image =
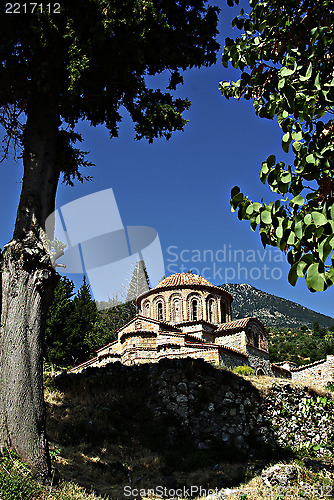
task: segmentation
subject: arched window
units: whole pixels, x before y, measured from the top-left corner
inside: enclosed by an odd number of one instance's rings
[[[226,321],[226,305],[224,301],[221,301],[221,323],[225,323]]]
[[[197,299],[193,299],[192,302],[192,319],[193,321],[197,321],[198,319],[198,301]]]
[[[150,317],[150,304],[148,303],[145,305],[144,314],[146,317]]]
[[[207,315],[209,323],[213,323],[215,322],[215,318],[214,309],[215,303],[214,299],[209,299],[208,304],[208,315]]]
[[[157,318],[159,321],[163,321],[163,306],[162,302],[158,302],[157,305]]]
[[[172,306],[172,316],[174,321],[176,322],[180,322],[181,320],[181,310],[182,304],[180,299],[179,298],[175,298],[173,301]]]

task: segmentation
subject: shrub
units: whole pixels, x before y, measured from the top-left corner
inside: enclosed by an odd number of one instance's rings
[[[254,373],[254,369],[249,366],[245,365],[241,365],[243,366],[238,366],[233,369],[233,373],[234,373],[245,376],[253,375]]]

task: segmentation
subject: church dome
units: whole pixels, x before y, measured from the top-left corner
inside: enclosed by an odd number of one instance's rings
[[[204,278],[198,275],[189,272],[187,273],[178,273],[171,275],[159,282],[155,289],[168,287],[172,286],[176,286],[193,285],[206,286],[213,287],[214,285]]]
[[[199,275],[190,272],[186,273],[176,273],[165,278],[154,288],[137,297],[137,305],[141,315],[164,322],[168,322],[174,324],[180,324],[186,322],[206,321],[211,324],[220,324],[231,320],[231,303],[233,299],[231,294],[219,287],[215,286],[206,279]]]

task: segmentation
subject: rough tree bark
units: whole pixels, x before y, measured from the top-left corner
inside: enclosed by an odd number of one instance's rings
[[[10,448],[15,450],[24,462],[28,464],[36,476],[43,479],[50,473],[50,464],[45,426],[45,410],[43,390],[43,365],[42,350],[46,315],[57,281],[57,274],[52,266],[50,253],[48,249],[44,229],[46,217],[54,210],[56,192],[59,176],[59,170],[56,165],[56,153],[59,118],[56,104],[49,95],[35,95],[30,100],[25,131],[23,160],[24,172],[21,194],[13,238],[4,248],[1,264],[2,278],[2,300],[0,342],[0,449]]]

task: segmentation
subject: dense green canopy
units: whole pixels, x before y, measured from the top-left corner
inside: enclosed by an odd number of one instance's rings
[[[173,97],[172,92],[182,80],[181,71],[194,66],[208,65],[215,62],[218,45],[215,39],[217,20],[217,7],[204,7],[205,2],[194,0],[167,1],[127,0],[120,2],[116,0],[69,0],[62,2],[58,13],[50,12],[46,4],[42,10],[37,7],[33,14],[29,11],[25,14],[6,14],[3,8],[0,12],[0,122],[5,128],[8,138],[15,139],[24,144],[23,127],[19,125],[20,115],[29,113],[29,102],[35,93],[47,93],[52,95],[62,123],[61,129],[71,128],[59,135],[58,149],[62,149],[62,156],[59,160],[69,180],[83,161],[82,154],[70,152],[72,144],[78,137],[71,131],[79,120],[86,119],[93,125],[104,124],[110,132],[111,137],[116,137],[123,107],[127,109],[135,124],[136,138],[146,137],[150,142],[156,137],[163,136],[169,138],[173,130],[181,130],[186,122],[181,113],[190,106],[189,100]],[[147,77],[166,71],[170,72],[168,89],[163,91],[149,86],[152,80]],[[67,163],[64,155],[67,150]]]

